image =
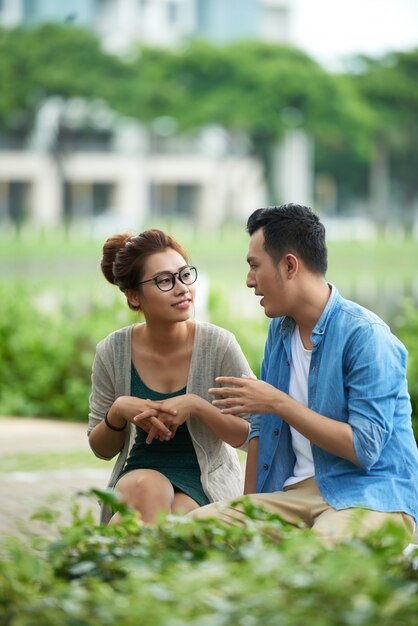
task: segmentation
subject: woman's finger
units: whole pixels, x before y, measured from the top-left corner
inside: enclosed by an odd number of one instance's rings
[[[144,420],[150,419],[153,417],[157,417],[159,412],[155,409],[147,409],[133,417],[134,424],[135,423],[141,422]]]
[[[159,437],[159,430],[154,426],[152,426],[150,430],[146,439],[146,443],[149,444],[151,444],[152,443],[154,439]]]
[[[155,401],[148,401],[149,409],[153,409],[157,411],[158,412],[163,412],[172,415],[172,416],[177,414],[177,410],[166,406],[162,400],[161,402]]]

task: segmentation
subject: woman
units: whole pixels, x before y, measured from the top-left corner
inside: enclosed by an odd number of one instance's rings
[[[249,424],[243,417],[225,414],[211,404],[208,389],[214,386],[216,377],[222,375],[241,376],[253,375],[233,334],[211,324],[195,321],[193,317],[197,269],[189,265],[187,254],[175,240],[161,231],[152,229],[135,236],[124,234],[111,236],[104,245],[101,268],[105,278],[124,292],[129,308],[142,313],[145,321],[114,332],[98,344],[93,365],[89,420],[89,441],[94,453],[101,458],[110,459],[120,453],[108,486],[117,489],[126,504],[138,510],[144,523],[153,523],[160,512],[172,513],[187,512],[210,502],[239,496],[242,492],[241,468],[234,448],[247,444]],[[112,512],[104,506],[101,520],[108,523]]]

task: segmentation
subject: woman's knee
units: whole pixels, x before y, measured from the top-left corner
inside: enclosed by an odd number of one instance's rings
[[[158,502],[162,501],[167,502],[172,501],[174,495],[174,491],[170,482],[164,475],[157,471],[153,470],[136,470],[128,474],[121,479],[115,488],[121,493],[123,501],[130,506],[135,506],[141,501],[147,500],[151,498]]]

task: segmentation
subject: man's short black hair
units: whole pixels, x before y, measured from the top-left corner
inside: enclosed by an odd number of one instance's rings
[[[300,257],[307,268],[313,273],[325,275],[327,270],[327,251],[325,239],[325,229],[318,216],[307,206],[291,203],[283,205],[257,209],[250,216],[247,223],[247,232],[251,235],[259,229],[263,229],[265,242],[264,247],[275,263],[279,262],[283,255],[290,252]]]

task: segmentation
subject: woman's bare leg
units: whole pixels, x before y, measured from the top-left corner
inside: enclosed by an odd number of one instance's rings
[[[172,514],[186,514],[195,509],[200,508],[197,502],[189,496],[182,492],[175,492],[171,510]]]
[[[142,469],[138,470],[134,470],[123,476],[118,482],[115,489],[121,494],[123,503],[135,509],[140,513],[142,521],[147,524],[156,522],[159,513],[171,513],[175,495],[173,487],[169,480],[162,474],[157,471],[149,469]]]

